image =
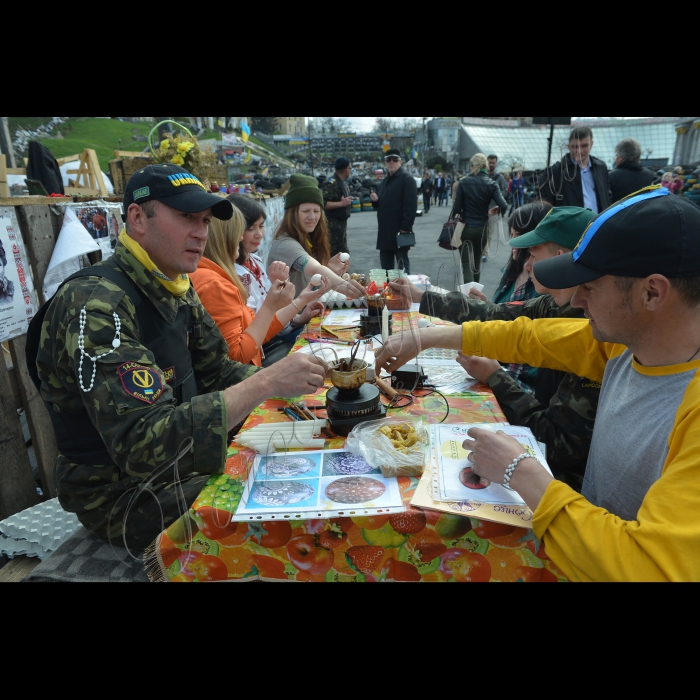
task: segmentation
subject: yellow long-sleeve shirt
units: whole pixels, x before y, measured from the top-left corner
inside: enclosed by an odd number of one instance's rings
[[[700,361],[677,366],[654,368],[640,366],[624,346],[596,342],[587,320],[531,320],[523,318],[513,322],[469,323],[463,326],[463,352],[470,355],[499,358],[502,362],[522,363],[570,372],[604,382],[583,495],[560,482],[552,482],[537,509],[533,522],[535,533],[545,544],[548,554],[572,581],[700,581],[700,451]]]

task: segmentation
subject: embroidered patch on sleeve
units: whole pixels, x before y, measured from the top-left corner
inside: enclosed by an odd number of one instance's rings
[[[118,373],[126,393],[139,400],[150,405],[156,402],[164,392],[163,382],[159,374],[156,370],[133,363],[128,363],[121,365],[118,369]]]
[[[176,371],[175,367],[163,370],[163,372],[166,383],[171,384],[176,378]]]

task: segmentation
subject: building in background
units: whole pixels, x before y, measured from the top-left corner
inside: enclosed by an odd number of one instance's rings
[[[695,165],[700,163],[700,117],[680,117],[676,129],[677,139],[675,151],[674,162],[678,164],[682,164],[686,165],[691,164]]]
[[[277,131],[284,135],[303,137],[307,135],[306,117],[276,117]]]
[[[428,122],[426,154],[428,162],[440,156],[460,172],[467,172],[469,160],[477,153],[499,155],[501,169],[541,170],[546,168],[550,127],[533,125],[531,117],[507,118],[483,118],[463,117],[435,119]],[[640,141],[643,149],[643,164],[655,170],[674,163],[694,161],[678,157],[676,146],[677,129],[689,125],[678,117],[652,117],[643,119],[607,119],[574,122],[574,126],[590,126],[594,132],[594,155],[605,162],[609,168],[614,167],[615,147],[622,139],[630,137]],[[567,151],[568,138],[572,127],[555,127],[552,154],[553,161],[559,160]],[[687,151],[691,156],[695,147],[695,159],[699,159],[700,133],[692,118],[682,118],[691,120],[687,133],[693,130],[699,133],[688,139]]]

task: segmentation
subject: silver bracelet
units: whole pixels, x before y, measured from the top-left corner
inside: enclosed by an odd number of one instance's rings
[[[522,460],[532,458],[532,454],[524,453],[517,458],[507,469],[505,473],[504,482],[503,487],[510,491],[515,490],[509,485],[516,469]]]
[[[300,314],[304,313],[303,312],[303,310],[299,309],[299,308],[296,303],[296,301],[292,301],[292,304],[299,313]]]

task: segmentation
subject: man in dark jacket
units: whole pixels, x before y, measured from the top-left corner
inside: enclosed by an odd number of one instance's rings
[[[613,204],[610,188],[608,169],[604,162],[590,155],[594,143],[592,130],[588,127],[575,128],[571,133],[568,146],[569,154],[541,176],[539,184],[542,199],[549,202],[555,207],[577,207],[589,209],[599,214]]]
[[[423,177],[423,180],[420,188],[420,192],[423,196],[424,206],[424,212],[426,215],[430,211],[433,193],[433,183],[431,179],[429,174],[426,172]]]
[[[653,172],[643,167],[641,163],[642,147],[639,142],[630,137],[621,141],[616,147],[616,168],[609,175],[610,185],[613,202],[617,202],[628,196],[653,184],[655,177]]]
[[[378,194],[372,192],[371,197],[374,208],[378,210],[378,235],[377,248],[380,252],[381,265],[385,270],[402,269],[410,275],[409,247],[399,248],[396,237],[401,233],[412,233],[417,213],[417,188],[415,180],[402,166],[402,160],[400,152],[394,149],[387,152],[385,159],[388,176],[380,185]]]
[[[461,356],[460,361],[471,375],[491,388],[510,423],[530,428],[539,441],[547,445],[547,459],[557,478],[580,490],[587,463],[601,388],[600,383],[572,374],[545,369],[539,369],[535,397],[523,390],[514,378],[495,361],[482,358],[468,358]],[[414,302],[421,304],[420,313],[459,324],[477,321],[514,321],[520,318],[583,318],[583,310],[570,305],[575,289],[554,291],[542,287],[533,276],[532,269],[534,263],[574,249],[594,215],[589,211],[576,208],[560,208],[553,211],[534,231],[511,241],[511,247],[530,248],[531,257],[526,266],[542,296],[526,302],[495,304],[468,298],[458,293],[446,295],[430,292],[423,293],[407,280],[399,280],[391,286],[409,289]]]

